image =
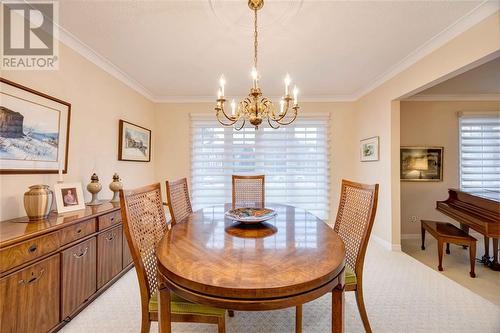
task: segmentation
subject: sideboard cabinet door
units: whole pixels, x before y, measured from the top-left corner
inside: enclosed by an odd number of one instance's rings
[[[0,331],[3,333],[28,333],[47,332],[52,328],[57,325],[59,321],[60,275],[60,260],[59,253],[48,258],[5,277],[0,280]]]
[[[98,255],[97,262],[98,260],[97,271],[97,288],[99,289],[103,286],[119,273],[122,269],[122,226],[120,226],[113,228],[98,235]]]
[[[61,253],[62,263],[62,295],[61,314],[63,319],[69,316],[92,295],[96,292],[96,271],[97,267],[96,258],[96,238],[94,237],[74,246],[66,250]]]

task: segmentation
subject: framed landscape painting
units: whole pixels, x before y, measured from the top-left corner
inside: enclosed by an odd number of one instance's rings
[[[46,173],[58,173],[59,168],[63,168],[63,173],[67,173],[71,104],[5,79],[0,78],[0,174]]]
[[[360,141],[360,159],[362,162],[369,161],[378,161],[379,159],[379,138],[380,137],[377,136],[369,138]]]
[[[122,161],[126,161],[149,162],[151,158],[151,130],[120,119],[119,124],[119,147],[118,160]]]
[[[443,147],[401,147],[400,152],[400,175],[401,181],[432,182],[443,181]]]

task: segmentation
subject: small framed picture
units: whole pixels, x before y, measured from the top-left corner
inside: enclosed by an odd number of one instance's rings
[[[400,152],[400,175],[401,181],[432,182],[438,182],[443,180],[443,147],[401,147]]]
[[[149,162],[151,158],[151,130],[120,119],[119,124],[119,147],[118,160],[122,161],[126,161]]]
[[[85,209],[85,202],[81,183],[58,183],[54,185],[55,197],[57,205],[57,209],[58,213],[63,213],[71,211],[80,210]]]
[[[379,159],[379,136],[375,136],[360,141],[360,161],[364,162],[369,161],[378,161]]]

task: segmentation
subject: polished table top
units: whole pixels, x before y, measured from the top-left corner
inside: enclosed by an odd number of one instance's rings
[[[323,285],[336,278],[344,268],[345,247],[339,236],[324,222],[302,209],[284,205],[268,205],[279,214],[261,226],[242,225],[224,218],[224,212],[231,207],[226,204],[198,210],[187,219],[177,223],[163,238],[157,247],[158,268],[170,281],[184,288],[207,295],[230,297],[241,299],[284,297],[309,291]]]

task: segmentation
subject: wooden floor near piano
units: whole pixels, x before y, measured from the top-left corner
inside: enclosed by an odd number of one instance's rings
[[[469,273],[470,269],[469,258],[469,251],[464,249],[460,246],[450,245],[451,255],[444,254],[443,261],[443,265],[444,271],[440,272],[444,275],[497,305],[500,306],[500,271],[494,271],[480,263],[476,263],[476,278],[470,278]],[[437,241],[431,237],[426,237],[426,251],[421,251],[421,239],[402,239],[402,251],[413,257],[428,266],[437,271],[438,262],[437,245]],[[477,257],[484,255],[484,242],[482,238],[479,234],[472,234],[478,240],[477,245]],[[490,253],[492,253],[491,244],[490,240]]]

